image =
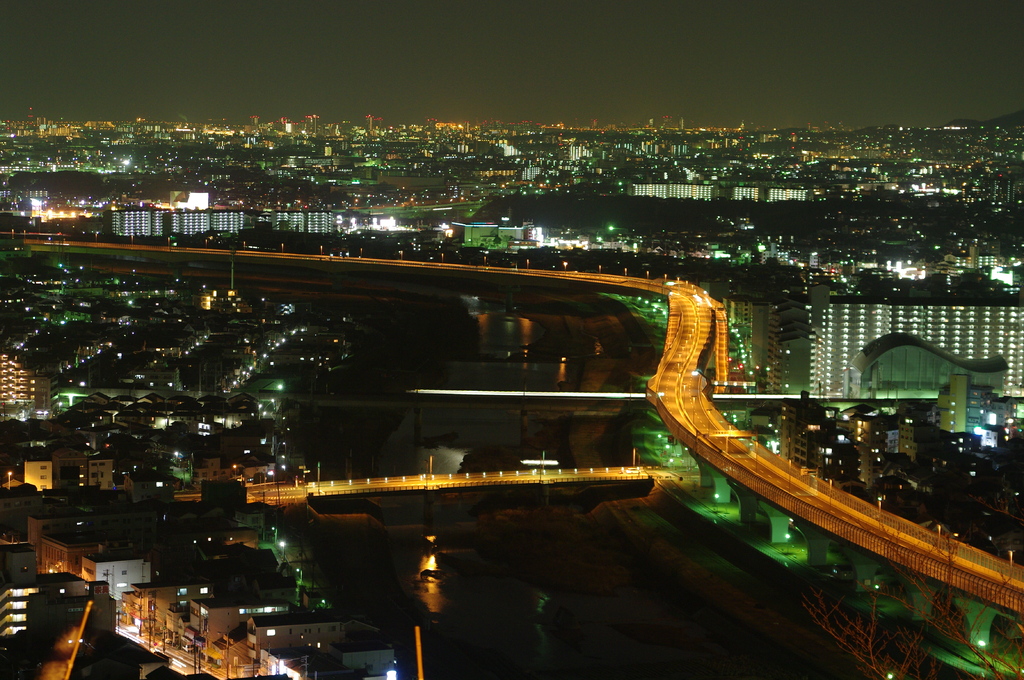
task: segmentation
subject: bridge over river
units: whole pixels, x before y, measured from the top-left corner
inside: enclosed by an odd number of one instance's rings
[[[657,373],[648,383],[647,396],[671,433],[693,451],[700,462],[705,484],[714,486],[720,503],[737,497],[743,515],[749,518],[759,511],[770,517],[773,541],[783,542],[783,528],[795,521],[808,539],[808,561],[819,559],[829,541],[843,541],[870,559],[858,567],[862,571],[871,569],[871,560],[925,576],[930,582],[951,589],[964,610],[971,640],[980,647],[987,645],[993,617],[1000,615],[1019,621],[1024,609],[1024,568],[920,526],[841,491],[767,450],[735,429],[716,408],[712,398],[713,385],[704,377],[704,369],[713,363],[723,367],[728,361],[728,329],[724,307],[702,290],[687,282],[562,271],[546,271],[292,254],[242,250],[232,253],[223,250],[101,244],[55,240],[23,242],[24,247],[58,257],[103,256],[163,262],[169,267],[182,267],[201,262],[248,262],[257,266],[292,267],[339,274],[356,271],[472,279],[506,286],[585,287],[668,297],[669,309],[667,340]],[[500,483],[514,483],[514,479],[501,476]]]

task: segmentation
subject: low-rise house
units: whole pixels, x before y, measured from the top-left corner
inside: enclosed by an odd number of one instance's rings
[[[130,500],[134,503],[152,499],[167,503],[174,502],[174,491],[179,481],[174,477],[151,469],[144,469],[131,472],[124,477],[124,488]]]
[[[252,663],[259,663],[265,668],[267,660],[267,650],[276,648],[309,645],[325,647],[332,643],[346,641],[351,631],[379,631],[377,629],[334,610],[315,610],[315,611],[265,615],[251,617],[247,623],[249,650]]]
[[[24,535],[27,531],[28,516],[43,512],[44,506],[44,497],[30,482],[11,488],[0,488],[0,524],[17,530]]]
[[[339,660],[347,667],[365,673],[366,680],[377,678],[383,679],[388,678],[388,671],[395,671],[396,665],[394,649],[392,645],[379,640],[351,640],[346,642],[332,643],[328,648],[328,653]]]
[[[181,645],[186,628],[190,623],[190,600],[213,595],[213,585],[207,581],[191,579],[162,581],[131,584],[131,590],[123,593],[121,624],[131,632],[135,632],[142,638],[152,642],[170,640],[170,644]]]

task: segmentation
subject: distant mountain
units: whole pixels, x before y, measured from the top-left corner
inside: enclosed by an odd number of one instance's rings
[[[944,124],[944,127],[977,127],[983,125],[982,121],[975,119],[954,119]]]
[[[945,127],[1017,127],[1024,126],[1024,108],[1022,110],[984,121],[972,119],[955,119],[945,124]]]
[[[1024,109],[1013,113],[1007,114],[984,122],[985,126],[1006,127],[1011,127],[1024,126]]]

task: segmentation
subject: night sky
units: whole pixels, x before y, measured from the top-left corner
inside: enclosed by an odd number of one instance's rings
[[[1024,108],[1024,70],[1020,66],[1019,35],[1024,25],[1024,2],[1013,0],[901,0],[846,2],[835,0],[364,0],[200,1],[119,0],[0,0],[0,119],[25,119],[29,110],[51,119],[247,120],[253,114],[265,120],[319,114],[324,121],[359,120],[370,114],[382,117],[384,125],[439,120],[532,120],[544,123],[635,123],[668,116],[694,126],[911,125],[937,125],[958,117],[987,119]]]

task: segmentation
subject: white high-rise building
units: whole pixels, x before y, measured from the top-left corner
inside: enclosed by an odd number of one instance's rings
[[[307,233],[333,233],[335,230],[335,219],[333,214],[329,211],[307,211],[305,214],[305,229]]]
[[[789,200],[795,200],[806,201],[811,199],[811,190],[802,188],[790,188],[772,187],[767,190],[767,196],[766,201],[773,202]]]
[[[760,200],[761,192],[760,188],[751,186],[737,186],[732,188],[731,197],[734,200]]]
[[[815,339],[812,360],[812,394],[830,397],[847,397],[849,375],[853,360],[870,342],[891,333],[907,333],[965,360],[977,360],[1001,356],[1008,365],[1003,385],[992,385],[996,390],[1012,396],[1024,395],[1024,310],[1013,301],[1005,301],[940,298],[887,298],[856,296],[831,296],[827,286],[817,286],[811,290],[809,312]]]
[[[233,233],[237,233],[246,226],[246,217],[244,212],[239,210],[214,210],[209,212],[210,218],[210,229],[215,231]]]
[[[630,188],[630,193],[635,196],[648,196],[662,198],[678,198],[711,199],[715,197],[715,187],[711,185],[679,183],[650,183],[648,184],[633,184]]]
[[[114,210],[111,216],[113,234],[121,236],[158,236],[163,234],[163,219],[165,211],[149,209]]]
[[[192,235],[206,233],[210,228],[210,215],[208,211],[185,210],[175,211],[171,213],[171,232],[177,234]]]
[[[284,231],[290,231],[303,232],[305,228],[305,219],[303,211],[297,210],[279,210],[273,212],[271,216],[271,224],[274,229]]]

